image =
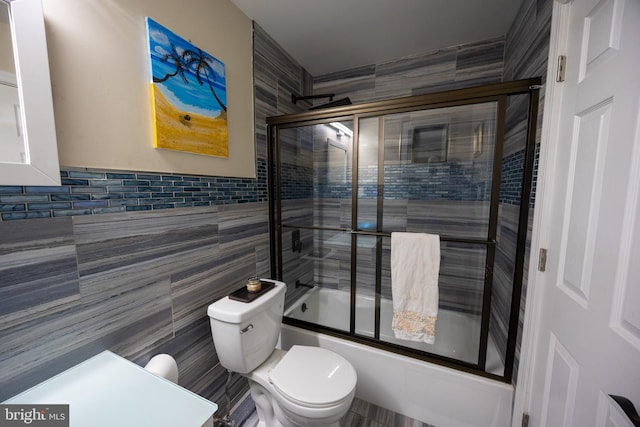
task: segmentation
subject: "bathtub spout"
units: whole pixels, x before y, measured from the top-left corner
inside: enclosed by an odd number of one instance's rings
[[[314,285],[310,284],[305,284],[300,282],[300,280],[296,280],[295,287],[297,290],[300,287],[314,288]]]

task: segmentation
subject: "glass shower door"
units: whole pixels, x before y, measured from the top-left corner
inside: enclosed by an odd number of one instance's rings
[[[353,223],[357,241],[355,276],[355,287],[357,294],[355,333],[389,343],[455,359],[472,364],[478,364],[483,323],[483,307],[487,285],[485,272],[491,270],[495,226],[491,228],[493,168],[496,143],[497,101],[458,106],[421,110],[363,118],[358,121],[357,211]],[[439,305],[435,344],[397,339],[392,328],[393,307],[390,257],[392,232],[430,233],[439,235],[441,242],[441,259],[438,285]]]
[[[350,323],[351,237],[350,229],[351,217],[351,171],[353,135],[351,120],[281,129],[279,135],[280,192],[282,224],[282,278],[288,286],[285,305],[285,316],[348,332]]]
[[[287,283],[285,323],[331,334],[401,354],[511,382],[516,354],[519,306],[526,255],[528,204],[534,166],[537,90],[534,79],[332,109],[270,118],[270,156],[271,184],[272,272]],[[392,326],[394,292],[391,277],[391,237],[394,232],[438,234],[440,241],[437,318],[434,343],[397,338]],[[419,287],[413,301],[423,299]],[[404,268],[420,268],[419,263]]]

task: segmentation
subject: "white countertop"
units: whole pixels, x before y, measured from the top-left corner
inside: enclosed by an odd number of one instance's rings
[[[158,376],[127,360],[108,351],[105,351],[46,381],[4,402],[8,404],[69,404],[69,413],[70,427],[143,427],[147,426],[160,427],[200,427],[204,425],[212,425],[212,416],[217,409],[217,405],[165,379]]]

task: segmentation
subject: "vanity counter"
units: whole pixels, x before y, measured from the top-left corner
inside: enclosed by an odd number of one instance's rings
[[[160,377],[129,361],[108,351],[105,351],[34,387],[7,400],[4,404],[37,405],[69,405],[69,427],[142,427],[146,426],[161,427],[192,427],[213,426],[213,415],[217,409],[217,405],[165,379]]]

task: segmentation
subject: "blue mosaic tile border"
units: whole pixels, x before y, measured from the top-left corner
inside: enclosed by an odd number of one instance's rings
[[[450,162],[431,165],[420,165],[406,164],[385,166],[386,183],[384,190],[384,199],[437,200],[454,200],[477,201],[490,200],[490,181],[486,178],[487,171],[471,163],[459,163]],[[283,165],[282,176],[282,199],[291,199],[308,198],[312,196],[334,198],[351,198],[351,181],[341,182],[337,179],[320,181],[313,186],[314,175],[312,170],[299,166]],[[525,151],[521,150],[504,158],[501,167],[500,203],[520,205]],[[377,169],[360,168],[359,173],[360,182],[359,191],[359,198],[375,198],[377,194]],[[536,193],[539,156],[539,143],[535,149],[534,165],[530,207],[534,206]],[[330,169],[317,171],[317,176],[325,176],[334,172]],[[344,170],[336,173],[345,174]],[[348,169],[347,176],[352,173]]]
[[[524,168],[524,161],[525,151],[521,150],[510,155],[503,159],[501,176],[500,199],[500,203],[504,203],[519,206],[522,194],[521,190]],[[537,185],[540,145],[536,143],[534,158],[534,162],[531,193],[529,204],[530,208],[534,208]]]
[[[509,204],[520,205],[522,181],[524,170],[524,150],[520,150],[504,158],[502,163],[502,167],[500,189],[500,202]]]
[[[537,143],[535,147],[534,162],[532,178],[532,185],[529,206],[532,210],[534,208],[536,196],[537,187],[538,173],[539,164],[540,150],[540,143]]]
[[[427,165],[421,164],[393,164],[385,165],[385,174],[384,199],[407,200],[452,200],[479,201],[490,200],[490,172],[485,164],[475,164],[471,162],[447,162]],[[359,168],[359,197],[368,199],[377,197],[378,190],[377,183],[377,168]],[[314,196],[318,197],[341,198],[351,198],[351,181],[339,184],[323,182],[316,184]]]
[[[105,171],[66,169],[61,170],[62,186],[0,186],[0,217],[2,221],[22,219],[42,218],[149,210],[268,201],[266,160],[257,159],[257,179],[248,179],[139,172]]]
[[[313,178],[313,169],[306,167],[297,165],[293,165],[286,163],[282,163],[281,168],[281,197],[283,200],[296,199],[301,199],[312,198],[314,189]]]

